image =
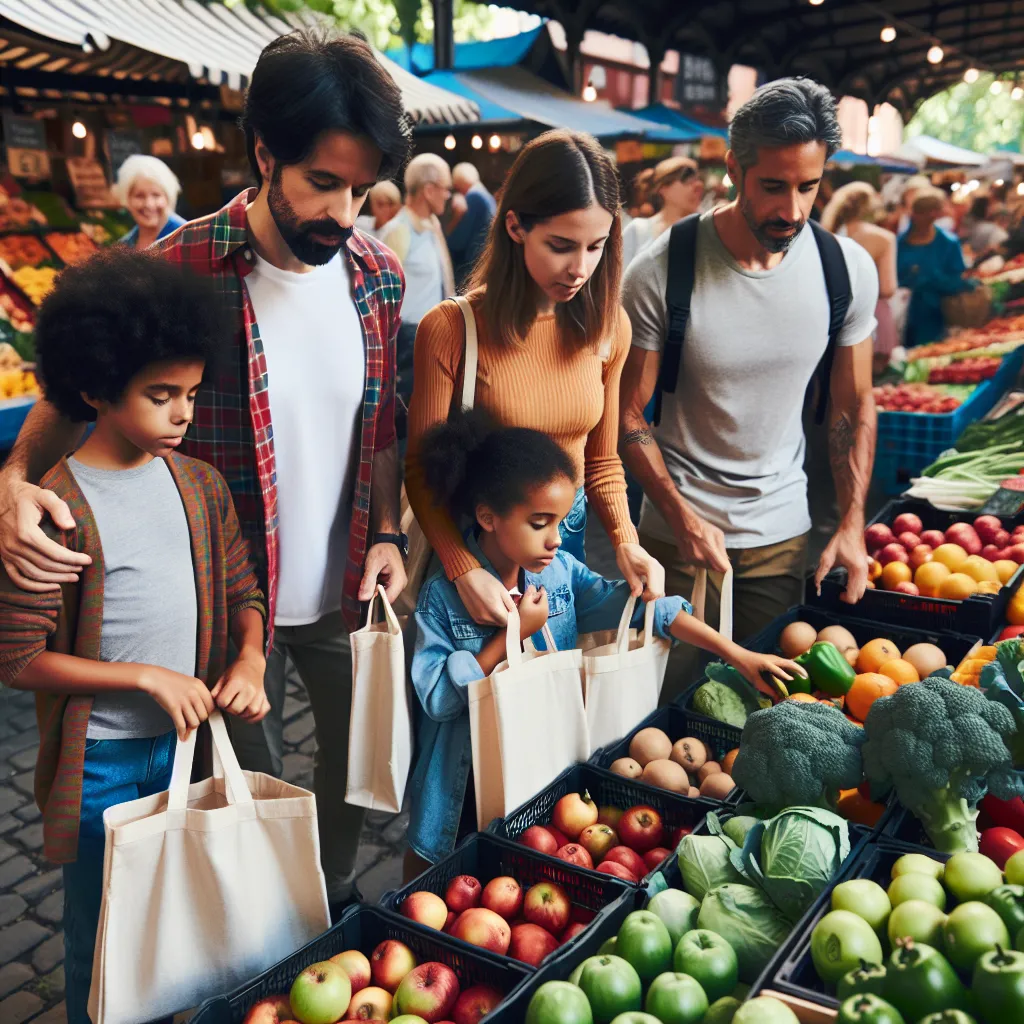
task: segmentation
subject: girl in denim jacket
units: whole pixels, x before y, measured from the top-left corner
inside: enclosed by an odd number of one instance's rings
[[[538,651],[546,647],[540,632],[546,622],[559,649],[574,649],[578,633],[616,628],[630,592],[626,582],[605,580],[562,549],[558,526],[574,505],[574,464],[548,435],[525,428],[494,427],[484,413],[458,413],[425,435],[419,457],[434,502],[473,522],[465,542],[484,568],[496,576],[518,603],[521,641],[531,637]],[[412,681],[423,710],[417,731],[416,758],[410,781],[411,809],[408,836],[412,855],[405,866],[408,877],[451,852],[459,838],[476,829],[474,801],[467,791],[472,765],[467,689],[470,683],[488,676],[505,658],[505,629],[476,624],[464,606],[453,583],[439,570],[421,588],[416,614],[418,633],[412,665]],[[692,617],[686,600],[670,596],[657,600],[654,623],[656,635],[697,645],[736,667],[754,685],[770,695],[774,692],[762,678],[762,671],[786,681],[803,671],[791,661],[743,649]],[[638,602],[633,625],[642,627],[645,609]]]

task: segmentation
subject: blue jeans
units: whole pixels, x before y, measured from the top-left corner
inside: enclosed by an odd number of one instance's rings
[[[148,739],[86,740],[77,861],[63,866],[64,892],[65,992],[68,1024],[89,1024],[87,1006],[91,982],[94,951],[101,902],[105,837],[102,812],[108,807],[164,791],[169,787],[176,746],[176,735],[173,731],[158,737]]]
[[[587,501],[584,490],[582,487],[577,491],[573,505],[568,514],[558,527],[562,541],[562,550],[571,554],[581,563],[586,564],[585,542],[587,519]]]

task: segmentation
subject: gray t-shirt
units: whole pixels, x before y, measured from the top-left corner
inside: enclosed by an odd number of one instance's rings
[[[104,597],[100,656],[103,662],[128,662],[158,666],[190,676],[196,672],[197,602],[189,529],[182,500],[165,460],[156,458],[140,468],[114,471],[86,466],[73,457],[67,461],[91,509],[97,525],[104,561]],[[161,735],[174,728],[172,720],[150,696],[136,691],[100,693],[95,698],[87,729],[87,738],[106,739],[146,738]]]
[[[742,269],[721,242],[711,212],[701,216],[697,238],[695,280],[677,390],[664,395],[661,422],[654,431],[667,467],[682,496],[704,518],[724,531],[729,548],[749,548],[780,543],[810,530],[804,462],[805,440],[801,418],[806,389],[827,346],[829,306],[818,248],[810,228],[803,229],[779,265],[765,272]],[[632,344],[647,351],[661,351],[667,329],[666,290],[670,232],[665,233],[634,259],[624,278],[623,303],[632,324]],[[837,343],[849,347],[870,338],[874,330],[878,286],[877,271],[869,253],[851,239],[839,238],[849,272],[853,299]],[[669,544],[675,541],[664,518],[645,497],[640,529]]]

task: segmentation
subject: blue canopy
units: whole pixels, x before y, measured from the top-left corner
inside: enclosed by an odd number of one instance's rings
[[[845,150],[839,150],[831,158],[829,163],[844,166],[874,166],[887,173],[903,173],[912,174],[917,173],[918,168],[915,164],[892,157],[874,157]]]
[[[527,56],[541,33],[547,31],[547,26],[543,24],[534,29],[511,36],[484,41],[456,43],[454,49],[454,70],[474,70],[493,67],[508,67],[521,63]],[[432,43],[415,43],[410,51],[408,47],[395,48],[386,52],[387,57],[407,70],[419,75],[426,75],[434,70],[434,51]]]
[[[662,124],[688,136],[687,141],[699,141],[700,137],[710,136],[728,139],[728,129],[707,125],[687,116],[675,109],[659,103],[650,105],[630,112],[634,116]]]

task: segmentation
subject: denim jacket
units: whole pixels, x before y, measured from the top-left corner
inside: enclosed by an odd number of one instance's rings
[[[415,853],[434,863],[454,848],[472,762],[467,686],[484,676],[476,657],[497,629],[475,623],[466,610],[453,583],[441,571],[430,578],[420,591],[416,614],[417,636],[411,676],[423,712],[417,726],[416,757],[408,787],[411,797],[408,840]],[[545,587],[549,606],[548,626],[559,649],[574,649],[578,634],[616,628],[629,595],[626,582],[605,580],[564,550],[559,550],[551,564],[540,574],[525,573],[525,586]],[[670,640],[669,627],[681,611],[691,612],[689,604],[680,597],[666,597],[656,601],[655,633]],[[488,571],[495,573],[470,531],[466,538],[468,548]],[[643,625],[644,605],[638,602],[632,624],[640,629]],[[532,638],[538,651],[546,648],[540,632]]]

